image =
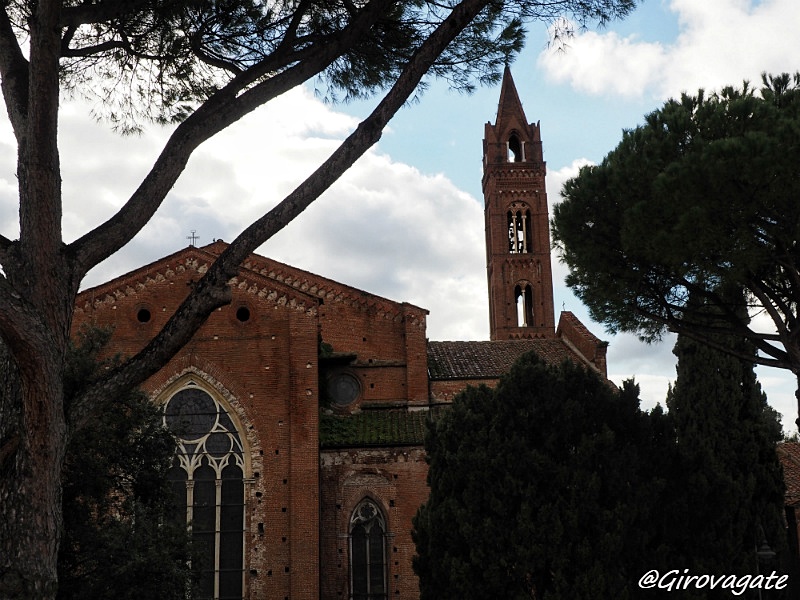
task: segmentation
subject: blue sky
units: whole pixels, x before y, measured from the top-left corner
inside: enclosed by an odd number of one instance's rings
[[[559,53],[548,47],[550,37],[546,23],[536,22],[529,25],[526,48],[510,67],[528,119],[542,122],[546,160],[552,169],[570,164],[576,156],[598,161],[618,143],[622,129],[634,127],[642,121],[642,116],[658,106],[660,98],[644,89],[641,96],[621,98],[614,93],[586,94],[575,90],[568,82],[560,83],[551,80],[544,66],[538,64],[541,55],[557,58]],[[480,179],[473,174],[481,168],[481,145],[484,121],[494,121],[499,93],[497,87],[482,87],[470,95],[451,90],[442,82],[433,82],[415,103],[408,105],[394,118],[380,143],[380,149],[398,160],[419,166],[425,172],[444,173],[457,185],[477,198],[481,196]],[[627,19],[610,23],[605,28],[593,30],[603,34],[614,34],[653,43],[669,43],[679,32],[677,15],[659,0],[646,0]],[[370,103],[360,102],[339,107],[344,112],[363,119],[371,107]],[[568,56],[571,50],[568,42],[562,53]]]
[[[418,101],[407,106],[392,121],[382,140],[306,212],[261,248],[259,252],[367,291],[430,309],[428,332],[430,339],[488,339],[488,328],[481,181],[481,148],[484,122],[495,120],[499,88],[484,88],[467,97],[434,82]],[[759,83],[761,72],[800,71],[800,3],[795,0],[645,0],[627,20],[577,33],[562,52],[549,51],[547,26],[532,22],[526,48],[511,69],[529,121],[541,121],[550,206],[558,202],[561,185],[584,163],[597,162],[620,141],[622,129],[634,127],[669,97],[748,80]],[[197,232],[200,246],[217,238],[229,240],[276,203],[327,157],[370,107],[370,103],[330,106],[319,101],[310,85],[285,94],[199,148],[158,214],[130,245],[89,274],[86,285],[93,285],[184,247],[192,229]],[[65,204],[63,226],[66,240],[74,239],[111,216],[132,193],[155,159],[169,131],[152,127],[141,137],[120,138],[90,118],[87,105],[65,100],[60,128]],[[646,408],[664,400],[668,383],[675,377],[671,341],[647,347],[631,336],[611,336],[590,320],[582,306],[563,286],[564,269],[554,256],[556,308],[574,311],[599,337],[609,340],[609,376],[617,383],[633,375],[641,385]],[[14,238],[18,233],[13,137],[7,123],[0,123],[0,232]],[[763,369],[758,373],[773,405],[784,414],[786,429],[794,429],[793,379],[784,373]]]

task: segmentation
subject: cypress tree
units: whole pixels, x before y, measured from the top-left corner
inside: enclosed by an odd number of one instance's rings
[[[778,569],[778,561],[757,563],[756,549],[765,539],[773,550],[782,551],[786,545],[782,516],[784,486],[776,446],[783,435],[777,412],[769,406],[755,375],[754,363],[745,361],[680,334],[673,352],[678,356],[677,379],[667,396],[668,414],[674,433],[673,464],[669,475],[671,491],[662,514],[665,540],[671,551],[671,568],[690,568],[693,573],[754,575]],[[740,352],[755,352],[747,342],[730,335],[717,335],[714,339],[720,345],[730,345]],[[730,598],[729,590],[706,590],[687,593],[686,598]],[[709,316],[706,324],[720,326]]]
[[[468,389],[455,400],[452,407],[431,425],[426,444],[429,463],[430,498],[413,520],[418,555],[413,566],[420,578],[421,599],[583,600],[637,598],[636,586],[647,537],[643,530],[651,487],[638,484],[643,464],[638,449],[650,437],[645,416],[639,410],[638,388],[629,384],[620,393],[595,373],[568,362],[558,367],[548,366],[532,353],[522,357],[494,391],[485,387]]]

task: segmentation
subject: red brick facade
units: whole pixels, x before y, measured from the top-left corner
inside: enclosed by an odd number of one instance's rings
[[[403,446],[376,448],[354,448],[322,451],[320,460],[322,475],[320,487],[321,507],[320,527],[321,535],[320,570],[322,574],[321,599],[348,599],[350,586],[348,524],[355,505],[368,496],[380,506],[387,518],[386,554],[387,560],[388,598],[417,598],[419,594],[418,581],[411,567],[415,549],[410,533],[412,519],[418,508],[426,499],[428,494],[426,485],[427,467],[423,449],[419,446]]]
[[[386,599],[413,600],[420,594],[412,568],[411,520],[428,493],[422,437],[428,408],[450,402],[467,384],[495,384],[519,355],[532,349],[549,361],[576,360],[605,373],[605,346],[567,312],[556,331],[553,310],[547,207],[539,126],[528,125],[508,71],[504,80],[496,125],[486,127],[485,153],[486,235],[493,342],[427,342],[426,335],[427,310],[406,303],[394,302],[260,256],[251,256],[231,283],[233,302],[213,313],[183,350],[143,386],[155,403],[164,403],[188,385],[206,392],[225,408],[243,441],[245,493],[243,597],[248,599],[337,600],[351,598],[351,535],[356,507],[366,501],[379,510],[383,528]],[[88,324],[114,327],[111,350],[129,356],[143,347],[157,332],[226,245],[218,242],[202,248],[189,248],[81,294],[76,307],[75,328]],[[521,285],[530,293],[528,322],[519,324],[514,291]],[[521,159],[509,163],[509,153]]]
[[[245,444],[245,557],[245,586],[251,598],[318,599],[318,516],[319,512],[318,403],[318,346],[319,300],[293,288],[250,271],[233,282],[233,303],[214,312],[186,347],[143,386],[159,404],[190,383],[200,387],[226,406]],[[75,316],[75,329],[85,324],[113,327],[112,350],[127,356],[138,351],[151,339],[187,294],[190,284],[201,276],[221,248],[220,244],[204,249],[191,248],[80,295]]]
[[[505,70],[496,124],[486,123],[483,145],[484,151],[483,191],[485,200],[485,225],[490,318],[490,336],[492,340],[553,337],[555,326],[550,249],[549,222],[545,178],[546,172],[539,124],[528,124],[509,69]]]

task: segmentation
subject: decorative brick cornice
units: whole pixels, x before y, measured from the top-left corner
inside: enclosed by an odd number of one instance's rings
[[[485,182],[492,180],[495,185],[499,187],[505,187],[513,185],[520,185],[516,181],[523,180],[528,180],[537,177],[543,177],[546,173],[546,165],[543,163],[539,164],[519,163],[505,163],[503,166],[495,167],[485,175]]]
[[[405,319],[412,319],[414,323],[424,324],[428,310],[406,303],[399,303],[291,266],[279,262],[259,255],[251,255],[243,265],[245,271],[253,272],[318,298],[325,302],[336,302],[368,312],[380,318],[401,322]]]
[[[230,285],[260,298],[301,311],[316,313],[320,302],[338,302],[369,312],[377,317],[397,321],[410,320],[412,324],[424,327],[427,310],[407,303],[398,303],[258,255],[253,254],[243,263],[238,275],[230,280]],[[188,272],[202,276],[228,244],[220,241],[201,248],[189,247],[148,265],[80,293],[76,302],[76,313],[90,311],[113,305],[120,299],[138,294],[149,286],[172,280]]]

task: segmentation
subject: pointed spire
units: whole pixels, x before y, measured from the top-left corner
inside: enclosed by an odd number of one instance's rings
[[[515,117],[519,118],[519,123],[527,125],[527,122],[517,90],[511,74],[510,67],[506,64],[504,71],[499,102],[495,126],[502,131],[502,125]]]

